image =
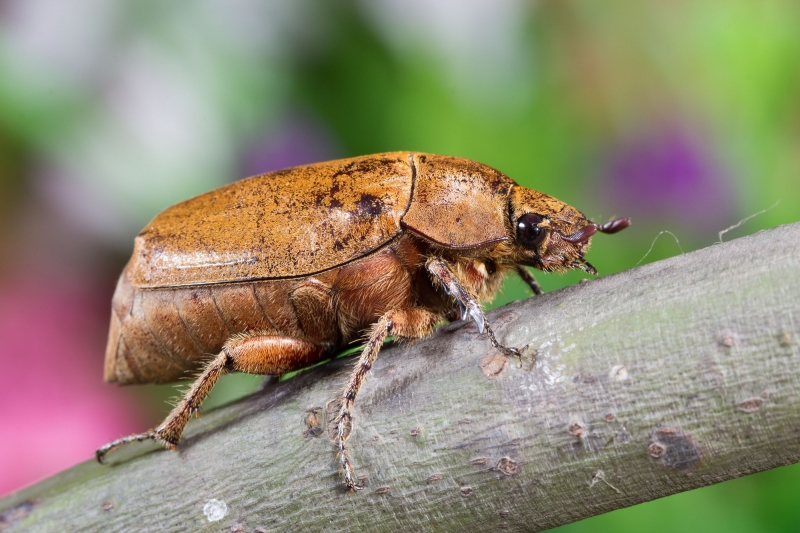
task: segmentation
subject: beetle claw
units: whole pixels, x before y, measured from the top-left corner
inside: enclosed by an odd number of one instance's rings
[[[463,320],[468,320],[469,318],[469,314],[467,308],[463,303],[459,302],[458,301],[458,305],[460,314],[460,319]]]
[[[476,323],[479,333],[482,334],[485,332],[485,319],[483,314],[478,306],[473,302],[469,302],[468,307],[468,313]]]

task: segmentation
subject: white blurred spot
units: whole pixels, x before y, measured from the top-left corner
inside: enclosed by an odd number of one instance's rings
[[[621,381],[627,380],[629,377],[629,373],[624,365],[614,365],[609,372],[609,376],[612,380]]]
[[[211,499],[204,505],[203,512],[206,516],[209,522],[213,522],[218,521],[225,517],[227,513],[227,506],[225,502],[217,499]]]
[[[239,0],[222,6],[207,2],[155,3],[147,16],[127,16],[132,9],[127,4],[92,0],[0,0],[0,72],[0,92],[7,94],[10,104],[33,116],[56,117],[53,128],[30,128],[37,137],[33,141],[56,176],[42,176],[40,191],[98,237],[129,244],[130,235],[166,206],[238,178],[239,145],[254,129],[263,127],[287,95],[286,54],[306,37],[317,43],[322,39],[309,1],[281,0],[266,3],[255,0]]]
[[[94,76],[104,67],[114,34],[117,30],[123,5],[119,3],[100,0],[73,0],[69,2],[58,0],[14,0],[3,3],[0,24],[1,49],[8,54],[9,59],[15,59],[15,66],[24,71],[15,73],[27,78],[41,76],[48,79],[50,92],[55,88],[63,90],[59,85],[64,84],[73,88],[91,86]]]
[[[523,31],[530,3],[518,0],[362,0],[360,5],[368,20],[373,23],[390,46],[405,53],[420,50],[430,52],[444,62],[450,71],[454,90],[464,96],[498,102],[500,93],[507,100],[512,89],[522,87],[529,91],[530,66],[529,47],[525,45]]]

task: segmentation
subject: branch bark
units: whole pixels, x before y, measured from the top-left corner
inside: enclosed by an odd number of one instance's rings
[[[325,431],[327,402],[338,395],[354,359],[339,359],[212,412],[192,423],[176,454],[145,443],[116,453],[107,467],[89,461],[0,501],[0,531],[230,531],[240,525],[242,531],[492,531],[505,526],[511,531],[537,531],[631,505],[800,460],[800,302],[800,222],[514,303],[491,312],[488,317],[502,343],[529,347],[522,366],[494,351],[472,324],[449,324],[429,339],[409,346],[385,346],[358,398],[350,447],[357,473],[368,475],[365,490],[355,494],[342,491],[334,448]],[[203,511],[212,499],[227,504],[223,519],[211,523]]]

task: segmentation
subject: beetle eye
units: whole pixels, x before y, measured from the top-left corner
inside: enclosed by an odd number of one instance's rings
[[[528,213],[519,218],[517,224],[517,239],[525,248],[532,249],[536,248],[544,239],[546,235],[546,229],[539,226],[543,219],[542,217],[536,214]]]

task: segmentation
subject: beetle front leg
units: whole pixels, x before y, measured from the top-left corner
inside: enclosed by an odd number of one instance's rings
[[[462,311],[462,318],[473,317],[481,334],[485,331],[493,347],[499,350],[507,356],[513,356],[521,360],[521,352],[517,349],[504,346],[497,341],[493,331],[486,321],[485,316],[478,303],[461,283],[457,279],[444,260],[437,258],[430,258],[426,264],[426,268],[441,284],[447,294],[454,298]]]
[[[521,265],[517,265],[516,270],[519,276],[528,284],[532,291],[536,295],[541,295],[545,292],[541,288],[538,282],[533,275],[525,266]]]
[[[359,490],[363,487],[356,484],[354,471],[345,445],[352,427],[352,416],[350,411],[354,405],[355,399],[364,379],[374,362],[386,337],[392,335],[402,338],[420,338],[429,335],[433,330],[440,316],[424,308],[409,308],[390,311],[383,315],[374,326],[357,364],[352,373],[342,397],[342,404],[336,420],[337,428],[337,444],[341,467],[343,471],[345,487],[349,490]]]

